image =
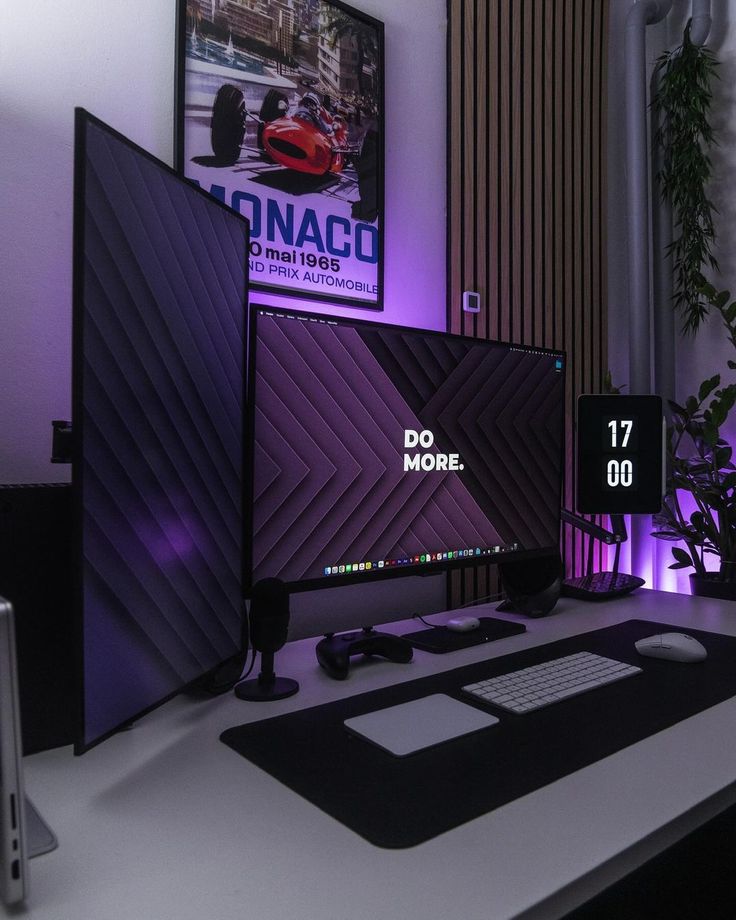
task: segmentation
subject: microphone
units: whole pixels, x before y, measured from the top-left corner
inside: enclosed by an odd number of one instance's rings
[[[295,694],[299,688],[298,682],[292,679],[276,677],[274,670],[274,655],[287,641],[290,615],[288,586],[279,578],[266,578],[257,582],[252,588],[249,621],[250,637],[254,650],[261,653],[261,670],[257,679],[244,680],[235,687],[235,694],[239,699],[251,701],[262,701],[282,699]]]

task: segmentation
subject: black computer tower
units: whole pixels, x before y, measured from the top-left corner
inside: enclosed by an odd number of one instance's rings
[[[26,755],[74,741],[77,717],[76,662],[72,601],[71,485],[67,484],[0,485],[0,594],[12,602],[15,611],[23,746]]]

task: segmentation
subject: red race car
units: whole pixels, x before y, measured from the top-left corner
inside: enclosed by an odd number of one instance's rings
[[[242,93],[237,87],[227,84],[219,89],[214,102],[211,123],[211,141],[215,156],[222,165],[233,165],[237,162],[244,139],[246,118],[251,117],[258,121],[257,143],[259,147],[273,161],[287,168],[314,175],[323,175],[329,172],[341,172],[350,156],[360,157],[361,145],[349,144],[347,123],[341,115],[332,116],[323,105],[316,93],[310,90],[302,97],[293,114],[289,115],[287,97],[274,88],[267,92],[257,118],[247,111]]]
[[[289,107],[287,97],[276,89],[270,89],[266,94],[257,117],[246,110],[243,92],[231,84],[225,84],[218,90],[213,107],[211,122],[211,147],[220,166],[234,165],[239,159],[245,136],[246,119],[250,117],[258,122],[257,146],[274,162],[286,168],[311,175],[323,175],[342,172],[345,166],[352,161],[356,166],[359,184],[375,175],[377,162],[377,132],[369,130],[360,144],[350,143],[348,137],[348,125],[343,115],[331,115],[313,90],[306,92],[292,114],[288,114]]]
[[[262,108],[259,144],[270,158],[284,167],[315,175],[322,175],[328,172],[338,173],[342,171],[348,154],[359,153],[360,148],[348,145],[348,129],[344,118],[338,115],[333,117],[324,107],[315,93],[310,91],[302,99],[293,115],[284,115],[273,120],[263,119],[263,113],[268,97]]]

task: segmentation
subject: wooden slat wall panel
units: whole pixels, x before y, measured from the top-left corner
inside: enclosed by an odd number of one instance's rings
[[[448,330],[476,336],[564,349],[568,352],[566,505],[573,507],[573,448],[572,421],[578,393],[599,391],[607,364],[605,154],[608,0],[448,0],[448,136]],[[458,605],[498,589],[494,566],[471,573],[453,573],[451,603]],[[587,562],[588,546],[579,533],[566,527],[562,543],[568,574],[579,573]],[[462,314],[462,291],[480,291],[482,306],[479,316]],[[596,552],[594,564],[601,565],[601,552]]]

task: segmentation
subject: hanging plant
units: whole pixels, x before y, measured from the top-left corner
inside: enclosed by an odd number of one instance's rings
[[[674,306],[683,314],[683,332],[695,333],[708,311],[709,305],[702,293],[702,276],[704,269],[718,270],[717,262],[712,253],[714,234],[713,214],[718,212],[706,194],[712,171],[708,150],[716,141],[709,120],[712,97],[712,84],[717,75],[718,61],[708,48],[693,44],[690,38],[691,21],[687,22],[681,46],[660,56],[656,65],[660,72],[659,90],[652,103],[661,113],[660,126],[655,135],[655,141],[663,150],[663,168],[658,174],[663,198],[672,204],[676,235],[670,247],[674,264]]]

